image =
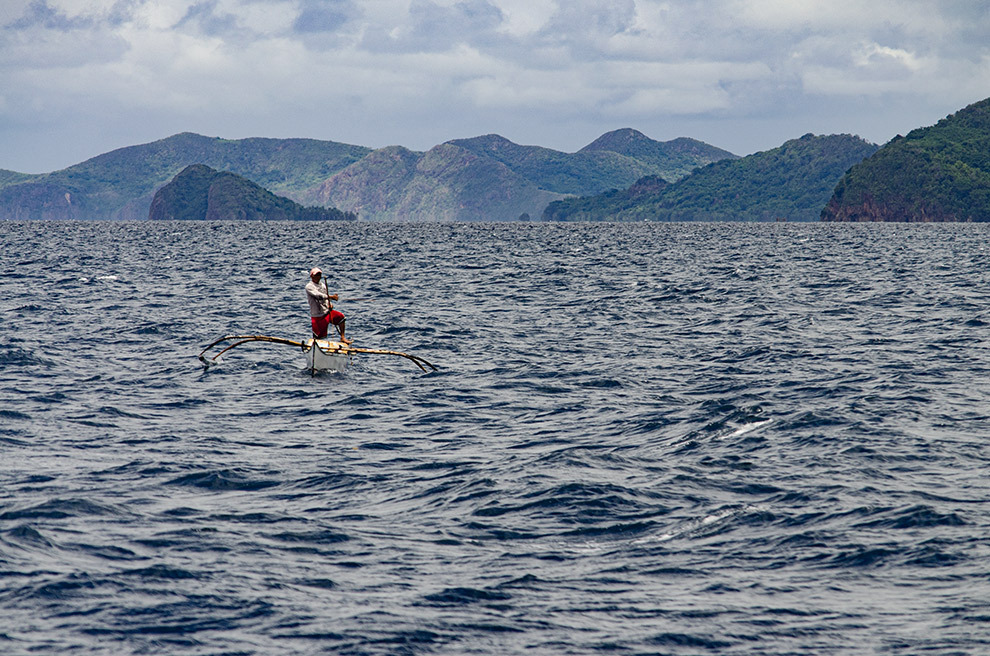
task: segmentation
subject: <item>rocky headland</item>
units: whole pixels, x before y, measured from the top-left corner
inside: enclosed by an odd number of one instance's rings
[[[358,216],[334,208],[318,207],[305,207],[289,199],[278,196],[242,177],[230,172],[215,170],[200,163],[185,168],[172,180],[156,192],[151,204],[148,218],[153,221],[168,220],[208,220],[212,221],[275,220],[355,220]]]
[[[898,136],[870,157],[853,167],[841,178],[820,215],[823,221],[885,222],[990,222],[990,98],[969,106],[943,119],[933,126],[914,130],[904,137]]]

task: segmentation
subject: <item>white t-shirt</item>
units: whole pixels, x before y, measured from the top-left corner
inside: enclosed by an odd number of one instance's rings
[[[305,287],[310,307],[311,317],[322,317],[328,314],[330,310],[330,299],[323,286],[315,284],[311,279]]]

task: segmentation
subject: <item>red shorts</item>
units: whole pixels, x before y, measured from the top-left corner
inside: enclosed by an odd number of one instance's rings
[[[311,317],[312,330],[315,336],[319,338],[323,338],[327,337],[329,325],[332,324],[336,326],[344,322],[345,317],[342,313],[333,309],[330,313],[321,317]]]

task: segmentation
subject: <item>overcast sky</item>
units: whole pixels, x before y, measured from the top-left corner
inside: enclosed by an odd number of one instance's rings
[[[990,2],[984,0],[229,0],[0,0],[0,168],[35,173],[62,168],[115,148],[157,140],[184,131],[220,137],[307,137],[375,147],[397,144],[421,151],[451,139],[497,133],[513,141],[573,152],[610,130],[631,126],[660,141],[687,135],[742,155],[772,148],[806,133],[853,133],[880,144],[990,95]]]

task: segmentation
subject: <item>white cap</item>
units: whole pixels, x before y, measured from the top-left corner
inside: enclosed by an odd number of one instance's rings
[[[312,277],[318,274],[322,274],[322,270],[317,267],[315,267],[311,269],[309,273],[310,277]]]

